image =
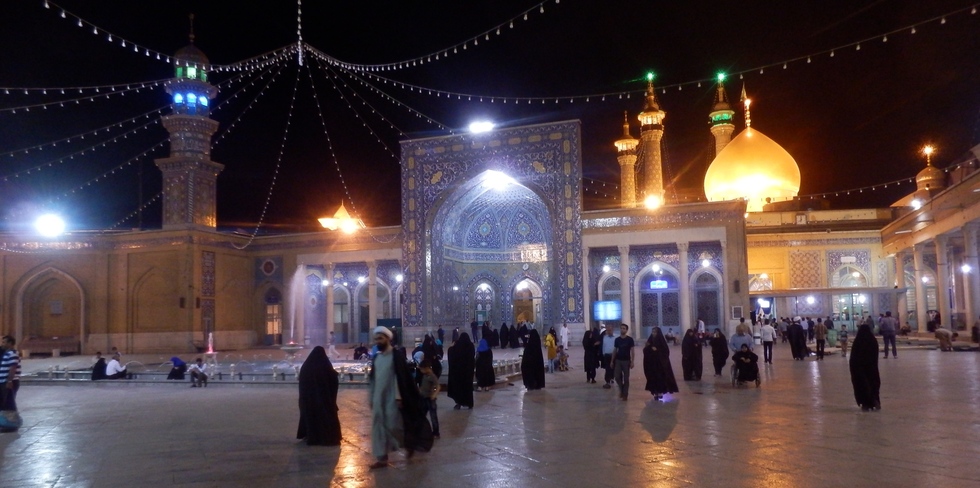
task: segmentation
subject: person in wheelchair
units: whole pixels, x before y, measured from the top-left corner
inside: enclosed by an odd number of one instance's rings
[[[761,383],[758,366],[758,355],[752,352],[747,344],[743,344],[737,352],[733,355],[734,367],[735,370],[733,374],[739,386],[745,383],[755,381],[757,388]]]

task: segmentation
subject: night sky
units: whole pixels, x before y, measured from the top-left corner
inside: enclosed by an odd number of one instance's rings
[[[618,183],[619,171],[612,142],[620,136],[623,110],[628,110],[637,137],[643,75],[652,69],[663,86],[713,78],[718,71],[734,72],[801,57],[788,65],[729,77],[728,96],[736,100],[743,80],[752,99],[752,124],[794,155],[802,171],[802,194],[832,192],[915,176],[925,162],[917,152],[926,142],[937,145],[936,166],[948,166],[980,141],[980,16],[966,12],[882,39],[883,33],[972,5],[964,0],[793,1],[711,0],[702,2],[549,0],[542,15],[533,1],[495,0],[400,2],[306,0],[303,7],[303,40],[329,55],[354,63],[389,63],[445,49],[535,7],[526,20],[445,60],[375,74],[425,87],[500,97],[562,97],[559,102],[517,104],[438,97],[372,82],[396,100],[452,128],[465,128],[472,120],[488,118],[506,126],[574,119],[582,120],[585,177],[587,209],[615,207],[617,190],[600,182]],[[262,232],[317,230],[315,218],[331,214],[346,195],[324,133],[324,123],[356,210],[370,226],[400,224],[398,161],[385,147],[398,152],[398,140],[447,134],[444,130],[371,91],[349,75],[308,60],[303,69],[292,59],[268,71],[258,70],[220,92],[212,107],[239,93],[213,115],[224,130],[237,120],[233,129],[213,146],[213,159],[227,166],[218,179],[219,228],[252,232],[266,201],[295,87],[295,104],[277,181]],[[296,7],[290,2],[61,0],[67,20],[55,4],[45,10],[43,0],[7,1],[0,12],[0,87],[63,87],[143,82],[171,78],[173,66],[120,46],[118,37],[169,54],[187,44],[188,13],[195,13],[196,44],[215,64],[227,64],[296,43]],[[87,182],[164,140],[166,132],[158,123],[61,164],[54,161],[158,119],[158,115],[93,135],[0,159],[0,229],[21,230],[42,210],[61,211],[74,229],[108,229],[138,208],[160,191],[161,177],[151,159],[166,155],[166,145],[135,163],[86,186]],[[160,87],[89,101],[91,93],[0,93],[0,154],[98,129],[167,105],[170,100]],[[707,123],[715,87],[707,82],[657,92],[665,118],[666,179],[677,192],[699,188],[714,148]],[[836,207],[885,206],[913,189],[909,184],[830,198]],[[568,102],[568,96],[633,90],[628,98]],[[159,227],[161,206],[157,200],[143,210],[143,228]],[[4,109],[83,97],[81,103],[12,112]],[[813,56],[808,65],[805,56],[864,39],[861,45]],[[215,84],[242,73],[212,73]],[[112,44],[88,22],[117,36]],[[136,215],[115,228],[137,227]],[[314,97],[314,86],[325,117],[322,124]]]

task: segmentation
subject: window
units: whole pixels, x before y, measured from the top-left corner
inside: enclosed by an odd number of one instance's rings
[[[196,79],[197,77],[197,68],[195,67],[188,67],[187,70],[187,77],[191,79]]]
[[[184,67],[180,66],[179,65],[176,69],[176,77],[179,78],[183,77],[184,71]]]
[[[209,101],[207,97],[203,96],[202,96],[198,98],[198,102],[203,106],[206,107],[209,105]]]
[[[197,103],[197,97],[196,95],[192,93],[188,93],[186,98],[187,98],[188,105],[189,104],[193,105]]]
[[[266,335],[277,335],[281,333],[281,304],[266,304]]]
[[[178,94],[174,94],[173,98],[175,104],[181,104],[184,102],[184,98],[182,94],[176,93]]]

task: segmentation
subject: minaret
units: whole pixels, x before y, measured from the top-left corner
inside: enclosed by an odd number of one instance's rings
[[[715,141],[715,157],[719,154],[731,140],[734,129],[734,112],[728,102],[724,86],[725,75],[720,73],[717,78],[717,90],[713,110],[709,115],[711,125],[710,129]]]
[[[628,114],[624,111],[623,137],[614,143],[618,151],[617,159],[621,168],[621,203],[623,208],[632,208],[636,207],[636,175],[635,166],[637,158],[636,149],[640,141],[631,137],[628,118]]]
[[[156,165],[163,173],[163,229],[188,228],[201,228],[212,229],[216,227],[216,178],[225,166],[210,160],[211,138],[218,128],[218,122],[209,118],[209,107],[218,90],[207,81],[209,59],[194,45],[193,20],[191,15],[190,45],[179,50],[173,57],[175,68],[175,78],[166,83],[165,91],[172,97],[172,114],[163,118],[163,124],[170,134],[170,157],[155,160]]]
[[[660,108],[657,102],[653,83],[654,73],[650,73],[646,76],[648,81],[644,108],[638,117],[641,123],[641,138],[639,154],[643,155],[642,163],[644,174],[644,205],[649,208],[656,208],[664,204],[664,189],[662,167],[661,141],[663,136],[663,121],[666,114]]]

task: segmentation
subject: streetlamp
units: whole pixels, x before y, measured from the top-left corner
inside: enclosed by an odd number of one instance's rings
[[[337,211],[333,217],[328,217],[317,219],[322,227],[331,230],[339,230],[347,234],[355,233],[358,229],[366,227],[361,219],[353,218],[347,210],[343,202],[341,206]]]

